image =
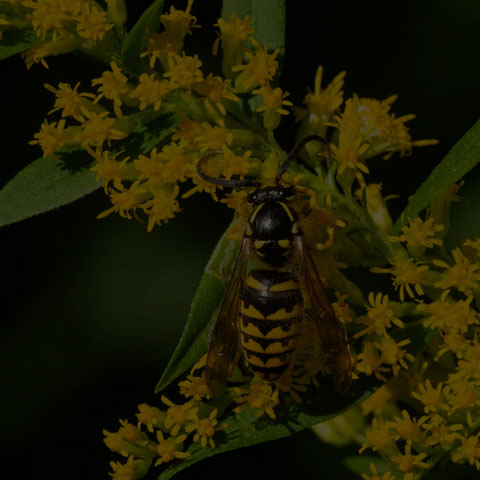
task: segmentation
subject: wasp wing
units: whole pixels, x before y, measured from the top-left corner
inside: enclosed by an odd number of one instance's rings
[[[250,236],[244,235],[238,255],[223,300],[218,316],[211,330],[206,365],[206,381],[210,392],[213,397],[220,397],[223,393],[227,380],[237,341],[236,338],[236,332],[241,300],[241,295],[246,277],[250,246]]]
[[[309,252],[305,246],[302,236],[298,235],[295,239],[295,249],[298,259],[300,274],[305,284],[311,305],[313,318],[315,322],[333,380],[337,391],[343,393],[349,389],[352,377],[352,366],[345,327],[338,319],[329,300],[322,283],[317,269]]]

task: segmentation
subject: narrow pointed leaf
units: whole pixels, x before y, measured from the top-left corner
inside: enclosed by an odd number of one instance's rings
[[[480,168],[477,167],[469,173],[465,179],[465,183],[461,188],[458,193],[460,200],[452,203],[451,208],[450,223],[448,232],[444,239],[445,246],[450,250],[454,249],[467,238],[474,238],[480,235],[480,223],[478,220],[478,213],[480,210]]]
[[[394,227],[393,233],[398,234],[403,226],[407,224],[409,219],[417,215],[449,187],[463,178],[465,174],[471,170],[476,164],[480,162],[480,119],[467,132],[453,147],[447,155],[437,166],[416,192],[407,206],[397,221]]]
[[[121,51],[122,64],[125,69],[132,73],[139,74],[147,70],[148,63],[146,59],[140,58],[140,54],[146,50],[148,41],[148,33],[154,33],[158,32],[161,24],[160,17],[163,11],[164,0],[157,0],[147,8],[136,23],[128,33],[123,43]]]
[[[225,288],[224,282],[221,276],[221,272],[229,272],[238,251],[238,243],[229,241],[224,234],[218,243],[207,265],[193,300],[185,329],[177,347],[156,387],[155,392],[161,391],[175,379],[185,372],[206,352],[209,329],[215,318],[217,310],[221,302]]]
[[[76,170],[67,169],[63,160],[48,157],[35,160],[16,175],[0,192],[0,226],[6,225],[20,221],[35,215],[49,211],[72,202],[92,192],[101,186],[102,182],[97,181],[95,173],[84,167]]]

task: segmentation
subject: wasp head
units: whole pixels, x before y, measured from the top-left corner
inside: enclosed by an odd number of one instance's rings
[[[278,201],[282,201],[291,200],[295,194],[295,190],[294,186],[265,186],[257,188],[253,190],[248,194],[247,199],[248,203],[254,206],[264,203]]]

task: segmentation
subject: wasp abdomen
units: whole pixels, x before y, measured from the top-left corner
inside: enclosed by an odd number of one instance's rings
[[[242,296],[239,327],[244,354],[250,369],[256,374],[268,382],[276,381],[283,375],[294,358],[299,328],[303,318],[303,297],[295,277],[289,272],[274,269],[264,270],[256,269],[249,273]]]

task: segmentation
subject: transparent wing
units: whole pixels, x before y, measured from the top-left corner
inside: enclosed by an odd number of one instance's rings
[[[237,324],[239,315],[241,295],[247,272],[247,268],[250,246],[250,236],[244,236],[241,245],[223,300],[219,313],[210,333],[210,338],[207,358],[206,363],[206,377],[207,385],[213,397],[219,397],[223,394],[237,342],[236,337]]]
[[[315,321],[331,374],[337,391],[343,393],[349,389],[352,377],[352,367],[345,327],[338,319],[328,298],[316,267],[310,254],[306,248],[302,236],[295,236],[295,250],[298,256],[300,274],[304,281],[311,304],[313,320]]]

